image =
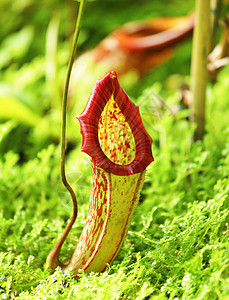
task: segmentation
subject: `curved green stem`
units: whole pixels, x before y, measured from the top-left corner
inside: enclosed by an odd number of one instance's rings
[[[70,194],[72,200],[73,206],[73,213],[71,218],[57,242],[55,246],[49,254],[46,260],[47,265],[54,271],[58,265],[63,265],[59,260],[59,254],[62,246],[66,238],[76,219],[78,211],[77,201],[76,196],[66,177],[65,170],[65,160],[66,138],[66,112],[68,93],[70,79],[72,68],[77,47],[77,44],[80,31],[80,27],[82,19],[83,11],[85,4],[86,0],[81,0],[80,3],[79,9],[73,40],[72,49],[68,65],[66,78],[63,96],[62,107],[62,115],[61,138],[61,156],[60,160],[61,176],[62,181],[64,185]]]
[[[80,3],[79,11],[74,34],[73,40],[73,44],[70,58],[69,60],[67,72],[65,84],[63,96],[62,109],[62,117],[61,138],[61,178],[64,185],[66,187],[70,194],[73,202],[77,208],[76,197],[73,190],[69,184],[66,177],[65,170],[65,159],[66,137],[66,113],[67,101],[69,85],[72,68],[76,51],[77,47],[77,43],[79,35],[81,22],[85,3],[85,0],[81,0]]]

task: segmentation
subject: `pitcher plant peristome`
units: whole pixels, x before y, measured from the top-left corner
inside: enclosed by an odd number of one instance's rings
[[[135,210],[144,181],[146,167],[153,161],[151,149],[152,140],[145,129],[140,116],[138,107],[134,104],[120,86],[115,72],[111,72],[97,81],[83,113],[77,117],[81,126],[81,131],[83,138],[83,144],[81,150],[91,156],[91,171],[92,175],[91,184],[91,192],[87,219],[79,240],[71,259],[65,263],[61,263],[58,258],[60,249],[53,249],[47,258],[47,263],[53,270],[59,265],[65,273],[69,269],[75,276],[80,269],[86,272],[100,272],[105,270],[107,264],[111,264],[113,260],[119,251],[128,230],[134,210]]]

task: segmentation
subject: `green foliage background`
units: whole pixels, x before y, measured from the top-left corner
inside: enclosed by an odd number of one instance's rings
[[[189,110],[182,109],[175,115],[171,113],[171,107],[179,107],[178,82],[185,80],[189,83],[191,40],[181,44],[176,50],[176,54],[171,60],[151,72],[139,83],[130,89],[131,81],[127,89],[132,98],[139,106],[147,130],[153,138],[153,152],[156,160],[148,169],[145,185],[127,237],[119,254],[112,265],[102,274],[80,274],[78,279],[63,276],[59,270],[52,275],[45,267],[45,260],[71,215],[71,201],[60,180],[59,165],[60,102],[77,8],[77,4],[72,1],[53,1],[16,0],[12,2],[1,0],[0,37],[1,41],[0,56],[0,212],[0,299],[7,299],[229,299],[229,213],[229,178],[229,101],[229,66],[220,73],[216,84],[207,86],[206,134],[203,141],[192,142],[194,127],[188,122]],[[185,15],[194,9],[193,1],[146,1],[96,0],[87,3],[79,45],[79,53],[93,47],[104,37],[120,25],[133,20],[166,15]],[[74,118],[80,111],[77,103],[86,101],[90,91],[75,87],[70,93],[78,95],[72,98],[68,113],[68,124],[67,175],[76,192],[79,205],[79,216],[61,252],[61,260],[69,259],[85,222],[90,191],[90,166],[88,158],[80,152],[81,141],[79,127]],[[166,105],[162,111],[157,93],[165,99]],[[54,75],[50,77],[49,70],[50,63],[54,68]],[[55,29],[58,34],[58,43],[55,44]],[[50,30],[53,43],[49,44]],[[88,75],[94,84],[96,79]]]

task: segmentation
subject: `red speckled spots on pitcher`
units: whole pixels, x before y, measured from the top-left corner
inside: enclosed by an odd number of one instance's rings
[[[78,261],[74,267],[76,269],[85,265],[95,249],[97,243],[103,229],[105,220],[107,213],[107,208],[108,184],[109,186],[107,175],[102,169],[95,167],[92,163],[92,172],[91,189],[90,202],[88,212],[88,216],[84,228],[82,232],[78,243],[73,255],[72,260]]]
[[[117,104],[112,97],[107,103],[99,119],[98,134],[100,146],[105,155],[114,163],[122,165],[128,165],[135,159],[136,149],[134,137],[129,125]]]

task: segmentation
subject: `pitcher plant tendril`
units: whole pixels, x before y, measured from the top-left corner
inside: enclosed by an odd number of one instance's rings
[[[86,222],[74,252],[70,260],[65,263],[61,263],[58,259],[60,248],[54,248],[47,258],[47,265],[54,270],[57,266],[61,267],[63,272],[70,271],[76,276],[80,269],[87,273],[92,272],[103,272],[106,268],[107,264],[111,264],[120,249],[129,227],[133,214],[138,202],[141,189],[143,185],[145,176],[146,168],[153,160],[151,149],[152,140],[145,129],[140,116],[138,107],[133,103],[125,92],[120,86],[115,72],[110,72],[101,79],[97,81],[83,113],[77,117],[81,127],[81,133],[83,137],[83,142],[81,150],[91,156],[91,190],[89,206]],[[55,251],[58,255],[54,255]]]

